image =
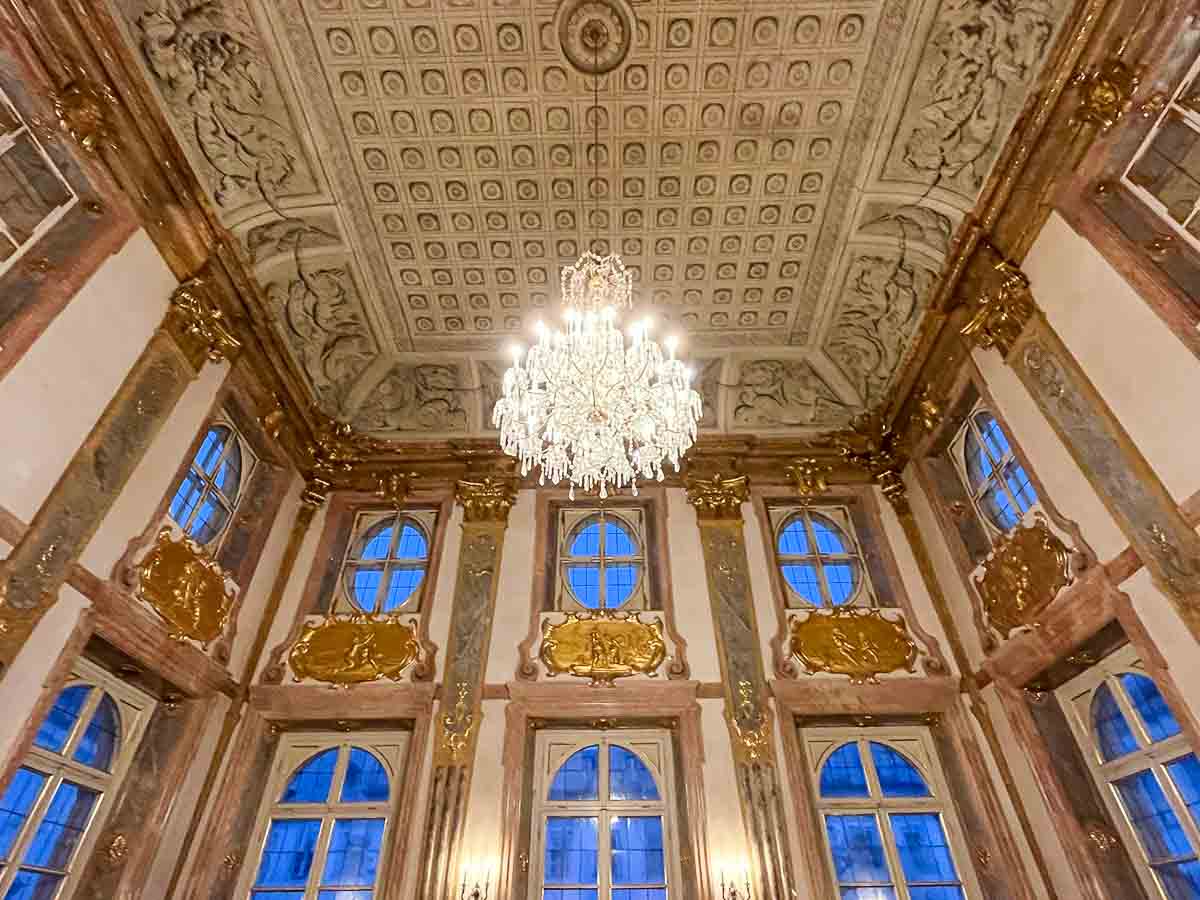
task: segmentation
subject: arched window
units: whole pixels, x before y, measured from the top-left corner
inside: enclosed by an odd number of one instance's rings
[[[819,809],[823,819],[832,869],[841,897],[856,900],[923,900],[958,900],[967,896],[955,859],[963,858],[960,828],[946,804],[945,792],[926,737],[913,735],[883,734],[846,740],[837,729],[809,729],[804,734],[814,762]],[[925,771],[908,754],[923,756]]]
[[[169,515],[187,535],[202,545],[212,544],[224,531],[236,506],[245,474],[253,463],[253,459],[245,460],[242,441],[232,427],[226,424],[215,424],[209,428],[185,475],[175,491],[169,506]]]
[[[360,520],[356,536],[351,540],[342,576],[343,588],[353,611],[369,613],[390,613],[398,611],[418,611],[430,553],[430,538],[426,525],[413,515],[398,513],[381,519],[369,516]]]
[[[833,510],[823,511],[806,507],[798,509],[783,520],[776,530],[776,561],[783,578],[790,606],[839,606],[869,600],[868,592],[863,591],[864,573],[860,550],[849,529],[835,520]]]
[[[538,863],[530,897],[540,900],[665,900],[675,889],[677,871],[673,852],[673,824],[670,814],[670,759],[668,738],[653,732],[605,733],[574,736],[542,733],[539,737],[539,755],[543,776],[537,785],[533,845]]]
[[[575,604],[589,610],[624,608],[633,596],[640,591],[643,576],[645,555],[637,517],[601,510],[587,515],[567,529],[560,553],[560,565],[564,589],[562,593]]]
[[[963,464],[967,486],[974,502],[982,517],[988,524],[1002,532],[1007,532],[1016,526],[1024,515],[1038,500],[1037,494],[1023,466],[1015,457],[1009,440],[992,413],[985,409],[978,409],[969,416],[963,432],[962,446]]]
[[[395,773],[400,747],[382,741],[387,735],[359,734],[353,741],[321,746],[310,734],[282,744],[257,833],[254,867],[247,866],[242,879],[249,881],[239,895],[254,900],[371,900],[379,880],[385,836],[393,798]]]
[[[78,678],[61,691],[35,736],[33,747],[0,798],[0,896],[14,900],[66,899],[74,889],[88,856],[88,851],[108,814],[109,800],[115,794],[142,733],[152,701],[85,661],[80,661]]]
[[[1200,763],[1188,745],[1178,723],[1152,679],[1137,669],[1136,658],[1128,648],[1059,689],[1058,694],[1066,701],[1073,726],[1084,747],[1089,766],[1150,894],[1176,900],[1198,900],[1200,891]]]

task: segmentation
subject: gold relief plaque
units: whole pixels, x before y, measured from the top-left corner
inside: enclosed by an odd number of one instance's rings
[[[226,585],[226,577],[216,562],[208,557],[193,541],[185,537],[174,540],[169,526],[160,530],[152,548],[138,565],[139,595],[170,625],[172,637],[190,639],[206,645],[223,634],[235,597]]]
[[[852,683],[877,682],[877,675],[902,669],[913,672],[918,652],[902,618],[890,619],[884,617],[879,609],[840,607],[832,609],[811,610],[805,618],[793,617],[790,624],[790,650],[809,673],[824,672],[848,675]]]
[[[580,615],[572,612],[567,614],[565,621],[556,624],[546,620],[542,625],[543,638],[539,655],[552,675],[566,673],[591,679],[592,684],[611,684],[615,679],[640,674],[654,674],[667,657],[660,619],[642,622],[639,614],[600,612]]]
[[[398,681],[406,669],[419,658],[420,652],[415,627],[405,623],[395,616],[381,617],[362,615],[345,617],[331,616],[316,624],[306,623],[301,635],[289,653],[290,666],[296,681],[308,678],[342,686],[371,682],[383,677]]]
[[[1042,515],[1035,515],[1033,524],[1016,528],[997,547],[983,565],[984,571],[982,577],[974,579],[990,625],[1006,637],[1017,627],[1027,625],[1051,603],[1060,590],[1071,582],[1068,550],[1061,540],[1049,529]]]

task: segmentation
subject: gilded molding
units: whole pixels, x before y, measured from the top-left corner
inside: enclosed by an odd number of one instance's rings
[[[172,639],[192,639],[205,647],[224,632],[235,598],[226,585],[226,576],[218,564],[204,552],[200,546],[185,536],[173,539],[171,527],[162,527],[152,548],[137,566],[138,596],[152,607],[170,626]]]
[[[981,598],[988,623],[1004,637],[1008,637],[1015,628],[1029,625],[1054,599],[1060,590],[1071,582],[1070,554],[1066,546],[1048,527],[1044,517],[1038,514],[1031,525],[1017,527],[1001,541],[983,565],[983,576],[973,580]]]
[[[395,471],[379,476],[375,494],[397,510],[402,509],[413,490],[413,480],[420,476],[415,472],[400,472]]]
[[[727,478],[718,473],[709,478],[689,477],[685,481],[687,501],[696,509],[697,517],[702,520],[741,520],[741,504],[749,499],[749,484],[747,476],[741,475]]]
[[[993,267],[1002,274],[1002,282],[996,290],[982,296],[971,319],[961,330],[961,334],[975,346],[985,349],[995,349],[1006,359],[1036,309],[1027,276],[1016,266],[1004,259]]]
[[[289,653],[289,664],[296,680],[312,679],[341,686],[371,682],[384,678],[398,682],[410,665],[419,660],[421,653],[415,626],[402,621],[398,616],[378,617],[370,615],[355,615],[348,617],[330,616],[316,624],[305,624],[300,637]]]
[[[309,448],[310,462],[306,485],[301,497],[303,503],[309,506],[318,507],[324,504],[330,491],[344,481],[371,448],[371,443],[355,433],[349,423],[328,419],[321,424]]]
[[[904,464],[904,453],[900,435],[876,415],[862,418],[856,421],[852,429],[835,436],[834,441],[840,446],[842,455],[847,463],[868,474],[880,488],[885,497],[897,511],[902,513],[908,510],[906,488],[900,474]]]
[[[475,729],[475,716],[468,704],[471,691],[470,686],[465,682],[458,682],[456,686],[456,701],[452,712],[443,715],[439,722],[439,733],[435,758],[435,764],[441,766],[460,766],[465,762]]]
[[[591,680],[592,685],[612,685],[615,679],[641,674],[654,675],[666,659],[667,649],[663,637],[661,620],[642,621],[640,614],[601,611],[593,614],[567,613],[565,620],[556,624],[546,619],[542,625],[542,643],[539,653],[551,676],[566,673]]]
[[[1140,73],[1120,59],[1110,58],[1089,70],[1081,73],[1070,82],[1081,90],[1078,105],[1072,116],[1072,121],[1076,123],[1087,123],[1097,126],[1102,135],[1110,130],[1132,106],[1132,99],[1140,83]]]
[[[734,753],[736,761],[744,763],[773,762],[774,756],[771,742],[772,734],[769,717],[766,711],[755,698],[753,687],[749,681],[738,681],[738,714],[726,716],[734,739]]]
[[[119,146],[112,118],[117,99],[112,90],[106,85],[81,76],[74,79],[52,95],[53,108],[60,128],[83,150],[94,153],[105,147],[115,149]]]
[[[481,481],[460,480],[456,486],[456,501],[463,506],[465,522],[493,522],[506,524],[509,512],[516,500],[519,483],[515,477],[487,475]]]
[[[211,297],[211,283],[203,276],[195,276],[181,283],[172,294],[165,325],[191,359],[207,359],[213,362],[234,359],[243,346],[229,328],[223,313]]]
[[[853,684],[878,683],[878,675],[900,670],[914,672],[918,650],[906,627],[903,617],[885,618],[878,608],[837,607],[832,609],[813,609],[804,617],[792,617],[790,625],[790,650],[810,674],[820,672],[847,675]]]
[[[785,473],[793,485],[795,495],[803,505],[809,503],[816,497],[827,492],[829,488],[828,479],[833,467],[819,462],[815,459],[809,457],[793,459],[785,468]]]

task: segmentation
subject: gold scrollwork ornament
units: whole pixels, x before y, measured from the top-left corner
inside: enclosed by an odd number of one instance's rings
[[[747,680],[738,681],[738,701],[736,712],[727,716],[734,736],[734,750],[739,761],[753,763],[770,758],[772,754],[770,721],[765,712],[755,700],[753,685]]]
[[[170,527],[162,527],[153,546],[137,566],[138,594],[170,625],[172,638],[195,640],[205,647],[223,633],[234,602],[233,594],[226,585],[226,576],[216,562],[207,556],[201,548],[187,537],[173,538]]]
[[[1003,539],[983,565],[983,576],[974,580],[990,625],[1005,638],[1016,628],[1029,625],[1054,599],[1060,590],[1071,582],[1069,551],[1063,543],[1048,527],[1044,518],[1038,513],[1030,525],[1019,526]]]
[[[1111,129],[1130,107],[1140,82],[1139,72],[1119,59],[1112,58],[1104,61],[1090,70],[1081,73],[1073,79],[1072,83],[1081,89],[1079,104],[1073,116],[1074,121],[1096,125],[1102,134]]]
[[[639,674],[654,675],[667,657],[661,620],[642,621],[640,614],[602,612],[591,614],[567,613],[565,620],[556,624],[547,619],[542,626],[542,642],[539,655],[551,676],[564,673],[591,679],[592,685],[611,685],[615,679]]]
[[[961,330],[961,334],[982,349],[996,349],[1003,357],[1007,357],[1036,309],[1030,290],[1029,278],[1017,267],[1006,261],[1002,261],[994,267],[1003,276],[998,289],[983,296],[972,318]]]
[[[470,692],[470,686],[465,682],[457,682],[457,698],[453,711],[442,717],[439,744],[439,762],[444,765],[458,765],[464,760],[475,726],[474,717],[468,707],[467,702]]]
[[[814,497],[825,493],[829,490],[828,477],[832,471],[832,467],[821,463],[813,458],[797,458],[785,467],[785,471],[794,488],[795,493],[800,502],[804,504],[811,502]]]
[[[695,507],[698,517],[702,519],[739,519],[741,504],[749,499],[749,484],[746,475],[725,477],[718,473],[708,479],[700,478],[688,478],[686,484],[686,494],[688,502]]]
[[[301,635],[289,653],[289,663],[296,680],[312,679],[340,686],[346,686],[375,681],[383,677],[397,682],[409,666],[420,658],[420,648],[414,627],[395,616],[354,615],[349,617],[330,616],[318,623],[305,625]]]
[[[790,625],[790,650],[810,674],[821,672],[848,675],[852,683],[878,683],[878,675],[899,670],[914,672],[918,649],[908,632],[903,617],[886,618],[879,609],[839,607],[832,609],[813,609],[804,617],[792,617]]]

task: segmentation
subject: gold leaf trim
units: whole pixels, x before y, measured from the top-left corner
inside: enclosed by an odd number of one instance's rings
[[[1032,524],[1019,526],[1003,539],[983,565],[984,574],[974,580],[989,624],[1005,637],[1018,627],[1029,625],[1054,599],[1062,588],[1071,583],[1069,560],[1071,555],[1063,542],[1049,529],[1043,516],[1036,514]]]
[[[592,684],[611,684],[615,679],[640,674],[654,675],[666,658],[666,646],[663,637],[661,620],[642,621],[639,614],[601,612],[580,615],[571,611],[563,622],[544,621],[542,627],[543,639],[539,654],[551,675],[568,673],[577,677],[590,678]]]
[[[718,473],[709,479],[694,477],[688,478],[686,484],[686,496],[689,503],[695,507],[699,519],[730,519],[735,520],[741,518],[741,504],[749,499],[749,485],[747,476],[743,475],[726,478]]]
[[[224,632],[234,601],[233,593],[226,587],[226,576],[217,563],[189,538],[173,539],[171,528],[163,527],[159,532],[152,548],[138,565],[138,594],[170,625],[172,638],[194,640],[206,646]]]
[[[908,632],[903,618],[885,618],[879,609],[842,607],[833,609],[812,610],[806,617],[792,617],[790,624],[790,650],[809,673],[824,672],[848,675],[853,683],[878,683],[878,675],[899,670],[914,671],[918,648]]]
[[[331,616],[318,623],[305,625],[300,637],[289,653],[289,663],[296,680],[312,679],[340,686],[372,682],[384,677],[398,682],[406,669],[421,656],[415,627],[400,620],[397,616],[379,617],[367,615],[355,615],[348,617]]]

